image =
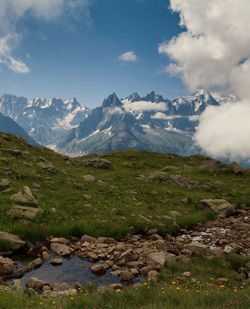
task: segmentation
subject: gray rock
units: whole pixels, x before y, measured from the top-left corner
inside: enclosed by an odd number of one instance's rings
[[[104,274],[106,272],[106,268],[107,269],[105,264],[95,264],[97,265],[92,265],[90,268],[93,273],[100,275],[100,274]]]
[[[56,266],[62,265],[63,261],[61,257],[54,257],[50,262],[51,265]]]
[[[11,216],[16,217],[24,218],[29,220],[33,220],[38,215],[39,209],[37,208],[24,206],[16,205],[14,206],[13,206],[9,213]]]
[[[221,214],[228,211],[233,211],[235,207],[234,206],[234,205],[223,199],[205,199],[200,201],[200,208],[210,210],[217,214]]]
[[[83,177],[86,182],[94,182],[96,180],[94,176],[90,175],[84,175]]]
[[[164,267],[166,262],[166,257],[165,252],[161,251],[162,252],[158,252],[150,253],[147,257],[148,262],[151,263],[161,265],[159,266]]]
[[[70,247],[64,244],[56,243],[51,243],[51,251],[56,254],[60,256],[69,256],[71,254],[72,250]]]
[[[15,202],[22,204],[27,204],[31,205],[36,206],[38,203],[34,196],[33,196],[32,192],[28,186],[24,186],[22,190],[17,193],[16,193],[11,196],[11,200],[13,200]]]
[[[17,250],[24,246],[26,243],[25,241],[21,240],[18,236],[7,232],[1,231],[0,232],[0,240],[7,242],[9,247],[9,250]]]
[[[27,289],[32,289],[36,291],[40,291],[44,288],[42,287],[49,286],[50,288],[50,284],[44,281],[38,279],[38,278],[32,277],[34,278],[31,278],[27,281],[26,286]]]
[[[84,166],[89,167],[90,167],[101,169],[111,169],[113,168],[112,163],[108,160],[101,158],[93,158],[95,159],[86,160],[83,162]]]
[[[1,179],[0,182],[0,190],[4,190],[8,188],[9,188],[10,182],[8,179]]]

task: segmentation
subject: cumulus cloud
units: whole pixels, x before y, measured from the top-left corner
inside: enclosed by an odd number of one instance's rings
[[[202,116],[196,134],[196,141],[212,156],[227,156],[233,158],[250,159],[250,149],[245,144],[250,135],[250,125],[246,115],[250,116],[250,35],[250,24],[249,20],[250,0],[225,0],[221,1],[215,0],[171,0],[171,9],[180,14],[180,25],[185,27],[182,33],[170,41],[160,44],[159,53],[166,55],[173,61],[166,69],[169,74],[180,76],[191,91],[204,87],[208,89],[227,89],[234,92],[244,103],[227,104],[220,107],[209,107]]]
[[[0,3],[0,64],[8,66],[13,71],[17,73],[28,73],[30,70],[26,64],[13,56],[13,52],[21,37],[16,28],[18,21],[28,13],[37,18],[47,21],[53,20],[64,13],[74,14],[78,10],[84,8],[88,5],[88,0],[45,0],[41,1],[35,0],[1,0]]]
[[[118,57],[119,60],[125,62],[135,62],[139,59],[138,58],[134,51],[127,51],[129,52],[125,52]]]
[[[202,115],[199,127],[196,134],[196,139],[201,147],[210,155],[218,157],[229,157],[230,159],[245,160],[249,160],[250,148],[249,138],[250,130],[249,118],[250,112],[250,106],[249,102],[239,102],[235,104],[225,104],[219,107],[208,107]]]
[[[134,102],[124,101],[124,107],[128,110],[133,112],[152,111],[167,111],[168,109],[166,103],[162,102],[157,103],[145,101],[138,101]]]

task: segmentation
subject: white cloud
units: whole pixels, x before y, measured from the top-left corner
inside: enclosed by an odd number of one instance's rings
[[[15,59],[11,57],[10,58],[9,66],[12,71],[16,73],[23,73],[21,74],[29,73],[30,71],[30,70],[26,64],[20,60]]]
[[[171,6],[172,10],[179,13],[181,20],[180,24],[185,27],[182,33],[170,41],[160,44],[159,52],[171,58],[172,62],[166,69],[168,73],[179,76],[192,91],[201,88],[231,90],[244,101],[233,104],[228,104],[221,107],[209,107],[202,116],[196,134],[196,139],[200,146],[212,156],[227,156],[233,159],[239,158],[250,159],[250,147],[247,146],[250,134],[250,125],[248,125],[250,113],[250,38],[250,24],[249,20],[250,0],[198,0],[171,0]]]
[[[171,116],[168,116],[165,114],[161,112],[158,112],[154,114],[151,118],[153,119],[166,120],[170,120],[169,117]]]
[[[126,99],[123,103],[125,108],[130,111],[132,112],[151,111],[167,111],[168,109],[166,103],[162,102],[157,103],[145,101],[138,101],[134,102],[126,101]]]
[[[250,104],[245,102],[238,102],[240,103],[226,104],[219,107],[208,107],[201,117],[199,126],[196,133],[195,138],[198,143],[209,155],[217,157],[228,157],[234,160],[249,160],[250,148],[249,138],[250,134],[250,124],[249,120],[250,112]]]
[[[118,58],[120,61],[129,62],[135,62],[139,59],[138,58],[134,51],[130,51],[126,52],[120,55]]]
[[[1,0],[0,3],[0,64],[7,66],[13,71],[17,73],[28,73],[30,70],[27,65],[23,61],[16,59],[13,55],[13,51],[18,44],[21,37],[16,28],[18,21],[28,13],[38,18],[48,21],[52,21],[64,13],[74,15],[79,9],[86,8],[90,0],[17,0]]]

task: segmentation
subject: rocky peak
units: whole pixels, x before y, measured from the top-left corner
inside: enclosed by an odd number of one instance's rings
[[[121,100],[117,97],[116,93],[111,94],[108,98],[103,101],[102,107],[106,108],[113,107],[121,107],[122,105],[122,104]]]

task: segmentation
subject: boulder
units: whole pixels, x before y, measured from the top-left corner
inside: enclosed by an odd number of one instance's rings
[[[126,282],[130,282],[132,281],[134,277],[133,273],[128,270],[124,270],[120,272],[120,277],[122,281]]]
[[[83,163],[84,166],[87,167],[91,167],[101,169],[111,169],[113,168],[112,163],[108,160],[101,158],[93,158],[95,159],[85,160]]]
[[[54,237],[56,238],[52,238],[50,241],[51,243],[55,243],[69,245],[70,243],[70,241],[68,239],[64,238],[60,237],[62,238]]]
[[[62,265],[63,261],[61,257],[54,257],[50,262],[51,265],[56,266]]]
[[[82,243],[86,242],[91,243],[95,243],[96,239],[95,238],[88,235],[84,235],[83,237],[82,235],[81,241]]]
[[[160,273],[154,270],[152,270],[148,272],[148,280],[151,281],[157,281],[159,277]]]
[[[18,236],[7,232],[1,231],[0,232],[0,241],[6,242],[8,244],[9,250],[14,251],[19,249],[25,245],[26,243],[25,241],[21,240]]]
[[[38,278],[32,277],[34,278],[31,278],[27,281],[26,286],[27,289],[32,289],[36,291],[40,291],[42,290],[44,286],[46,286],[50,287],[50,284],[44,281],[38,279]]]
[[[0,256],[0,276],[6,276],[12,274],[14,269],[14,261],[8,258],[3,258],[5,257]]]
[[[33,195],[31,190],[28,186],[24,186],[22,190],[17,193],[16,193],[11,196],[11,200],[13,200],[13,201],[21,204],[25,204],[36,206],[38,203],[34,196]]]
[[[60,256],[69,256],[71,254],[72,250],[70,247],[64,244],[56,243],[51,243],[51,251],[56,254]]]
[[[24,206],[16,205],[14,206],[13,206],[9,213],[11,216],[16,217],[22,218],[30,220],[36,219],[35,218],[40,210],[37,208]]]
[[[23,266],[16,271],[10,276],[13,278],[19,278],[23,277],[26,273],[30,272],[35,269],[39,268],[42,264],[42,259],[40,258],[38,258],[34,260]]]
[[[166,257],[165,252],[161,251],[162,252],[158,252],[150,253],[147,257],[147,259],[150,264],[157,264],[161,266],[162,267],[164,267],[166,262]]]
[[[105,274],[107,268],[105,264],[94,264],[96,265],[92,265],[90,268],[93,273],[98,275]]]
[[[42,169],[47,171],[51,173],[55,173],[57,172],[57,168],[55,167],[53,163],[42,157],[40,157],[40,162],[36,165]]]
[[[205,199],[200,201],[200,208],[210,210],[217,214],[221,214],[234,211],[234,205],[230,203],[226,200],[222,199]]]
[[[0,182],[0,190],[4,190],[8,188],[9,188],[10,182],[8,179],[1,179]]]
[[[94,182],[96,180],[94,176],[90,175],[84,175],[83,178],[86,182]]]

